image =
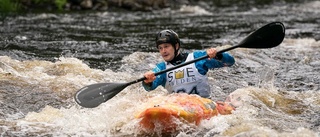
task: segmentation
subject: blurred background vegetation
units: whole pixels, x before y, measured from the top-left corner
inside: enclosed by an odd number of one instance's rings
[[[1,12],[8,12],[12,11],[14,12],[18,10],[19,8],[19,3],[15,0],[0,0],[0,8]]]
[[[306,1],[308,0],[0,0],[0,13],[15,12],[19,12],[32,11],[30,12],[38,11],[42,12],[53,11],[60,11],[83,10],[105,10],[118,8],[119,9],[147,11],[169,7],[175,7],[183,5],[195,5],[200,4],[204,1],[209,6],[224,7],[236,5],[239,6],[243,6],[262,5],[274,3],[299,2]]]
[[[55,11],[53,10],[59,11],[63,11],[68,2],[68,0],[0,0],[0,12],[21,12],[31,10],[44,10]]]

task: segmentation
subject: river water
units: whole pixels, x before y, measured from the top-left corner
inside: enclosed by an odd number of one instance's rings
[[[180,137],[189,136],[295,136],[320,137],[320,91],[320,0],[298,3],[279,3],[261,6],[210,8],[206,6],[184,6],[179,9],[166,9],[150,12],[131,12],[127,11],[111,12],[51,13],[34,13],[2,16],[0,22],[0,116],[0,136],[158,136],[162,134],[145,134],[139,130],[138,121],[133,115],[141,110],[144,103],[153,98],[166,96],[167,92],[160,87],[151,92],[146,92],[139,83],[126,88],[110,100],[93,109],[82,108],[76,104],[73,98],[76,91],[86,85],[103,82],[127,82],[140,78],[144,72],[152,69],[161,58],[154,46],[154,35],[157,31],[169,28],[178,32],[183,43],[183,50],[190,51],[214,47],[222,48],[239,43],[249,33],[270,22],[279,21],[283,22],[286,27],[286,35],[282,44],[272,49],[235,49],[229,52],[236,58],[236,64],[229,68],[210,70],[208,75],[212,89],[212,95],[214,100],[224,101],[229,94],[240,98],[242,105],[230,115],[218,116],[204,121],[197,127],[182,125],[183,130],[171,135]]]

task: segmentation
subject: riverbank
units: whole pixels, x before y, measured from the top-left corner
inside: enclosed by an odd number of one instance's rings
[[[250,0],[227,0],[229,1],[221,0],[173,0],[175,1],[167,0],[0,0],[0,12],[23,12],[27,11],[29,12],[44,11],[48,11],[52,12],[57,11],[68,11],[91,10],[105,11],[108,10],[119,10],[142,11],[149,11],[161,9],[166,8],[179,8],[183,5],[198,5],[209,8],[215,7],[219,7],[234,6],[234,5],[241,6],[264,5],[274,3],[300,2],[305,0],[283,0],[279,1],[273,0],[262,0],[258,1]]]

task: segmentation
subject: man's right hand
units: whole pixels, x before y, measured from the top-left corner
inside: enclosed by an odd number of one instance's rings
[[[144,76],[145,78],[146,76],[146,80],[143,81],[147,84],[148,84],[152,83],[156,78],[155,73],[151,71],[149,71],[145,73]]]

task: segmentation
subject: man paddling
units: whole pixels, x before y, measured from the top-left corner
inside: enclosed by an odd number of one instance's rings
[[[225,67],[229,67],[233,65],[235,61],[232,55],[226,52],[218,54],[216,48],[210,48],[206,50],[199,51],[195,51],[191,53],[181,53],[180,51],[181,43],[177,33],[172,30],[163,30],[156,34],[156,45],[158,50],[164,61],[157,64],[155,68],[151,71],[149,71],[144,74],[145,80],[143,80],[142,84],[145,90],[150,91],[156,89],[160,85],[164,87],[171,93],[180,93],[197,94],[205,98],[210,98],[210,86],[208,82],[208,78],[206,75],[209,69]],[[175,66],[188,61],[196,59],[206,55],[210,56],[208,59],[204,59],[176,69],[167,72],[159,75],[155,77],[155,73]]]
[[[234,58],[230,55],[224,52],[237,48],[263,49],[275,47],[282,43],[285,35],[285,28],[282,22],[274,22],[267,24],[251,33],[236,45],[218,51],[215,56],[210,50],[196,52],[188,54],[186,60],[191,60],[184,63],[177,61],[178,65],[174,66],[176,60],[180,60],[180,54],[179,49],[181,45],[178,35],[171,30],[161,31],[157,36],[157,47],[164,59],[171,56],[170,45],[166,51],[166,46],[158,46],[167,42],[173,46],[174,54],[173,59],[160,63],[157,66],[152,72],[146,72],[145,76],[139,79],[124,83],[97,83],[86,86],[77,91],[75,95],[75,101],[83,107],[92,108],[99,106],[101,103],[105,102],[115,96],[128,86],[135,83],[143,81],[144,87],[149,90],[155,89],[159,85],[165,86],[168,85],[167,88],[170,89],[170,85],[166,81],[172,82],[170,91],[177,92],[184,91],[188,93],[195,93],[205,97],[209,97],[210,90],[203,91],[199,88],[206,89],[200,86],[207,85],[208,80],[198,79],[200,73],[204,77],[209,68],[214,68],[226,66],[230,66],[234,64]],[[174,70],[191,64],[195,65],[189,68],[185,67],[182,71],[176,71]],[[188,58],[194,58],[200,54],[209,54],[193,60]],[[193,80],[199,81],[197,83],[185,83]],[[185,77],[193,78],[194,79],[180,80]],[[240,99],[236,95],[235,98],[231,97],[231,101],[232,103],[232,98],[236,100]],[[169,66],[170,67],[162,71],[159,70]],[[173,80],[180,79],[179,83]],[[194,87],[189,90],[191,86],[188,85],[193,85]],[[177,90],[180,86],[182,90]],[[195,68],[198,71],[194,71]],[[178,83],[175,86],[174,83]],[[210,57],[210,59],[206,58]]]

